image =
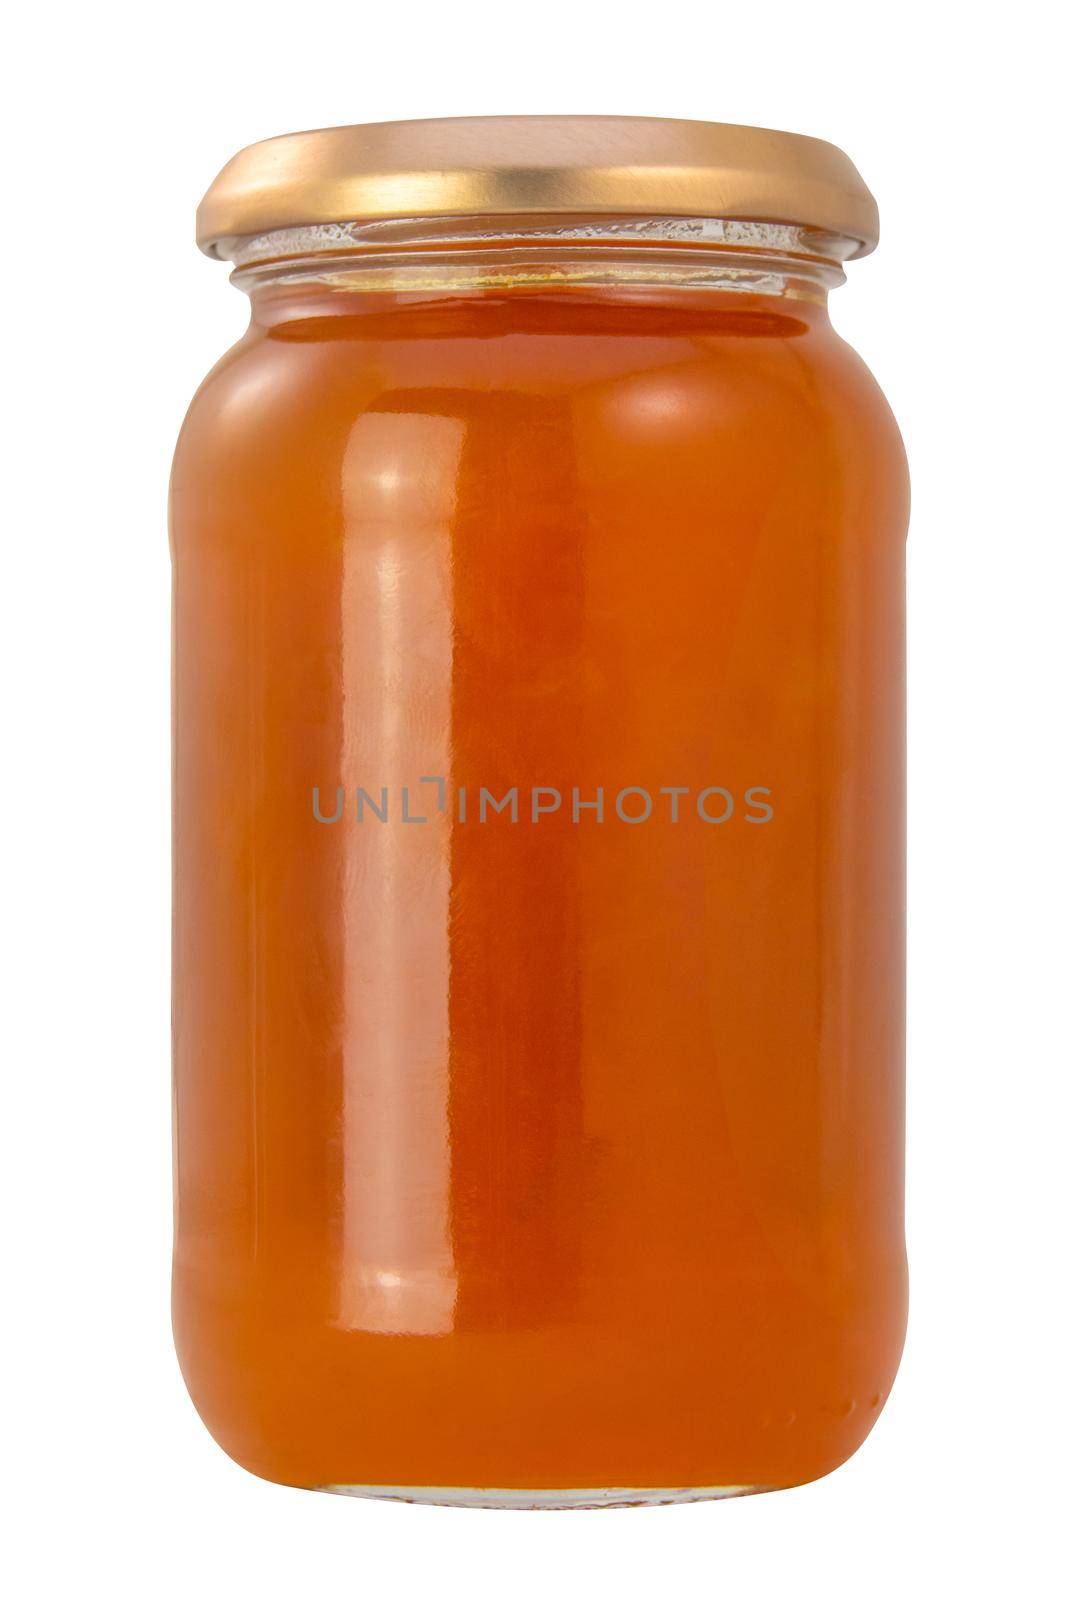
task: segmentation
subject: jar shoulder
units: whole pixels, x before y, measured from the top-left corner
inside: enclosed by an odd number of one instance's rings
[[[530,483],[536,475],[535,455],[563,475],[566,452],[578,461],[581,489],[665,471],[716,476],[735,467],[739,479],[814,472],[823,456],[834,473],[868,474],[881,481],[891,499],[907,498],[907,469],[900,434],[885,398],[865,363],[823,317],[790,315],[606,328],[506,326],[491,333],[473,323],[454,330],[368,327],[343,319],[314,328],[251,331],[213,368],[192,402],[178,442],[173,475],[173,526],[189,505],[263,493],[303,479],[315,504],[338,499],[342,476],[368,470],[370,458],[391,456],[396,476],[429,479],[440,461],[488,458],[508,486],[517,461]]]

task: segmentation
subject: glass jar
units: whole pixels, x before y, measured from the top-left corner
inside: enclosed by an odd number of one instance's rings
[[[251,296],[251,327],[201,387],[182,429],[171,488],[175,596],[175,832],[176,1338],[186,1382],[209,1431],[235,1459],[267,1479],[356,1494],[493,1505],[573,1505],[715,1497],[798,1484],[831,1470],[863,1441],[890,1387],[904,1337],[906,1276],[902,1221],[903,571],[908,488],[900,436],[874,380],[829,324],[826,293],[875,241],[874,203],[840,151],[793,135],[644,119],[510,118],[385,125],[276,139],[236,157],[203,203],[200,239]]]

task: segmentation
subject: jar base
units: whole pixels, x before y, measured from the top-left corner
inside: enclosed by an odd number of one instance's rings
[[[315,1486],[322,1492],[359,1498],[387,1500],[421,1504],[488,1509],[536,1510],[591,1509],[662,1505],[724,1499],[764,1492],[768,1485],[726,1485],[680,1488],[628,1488],[502,1489],[492,1488],[328,1484]]]

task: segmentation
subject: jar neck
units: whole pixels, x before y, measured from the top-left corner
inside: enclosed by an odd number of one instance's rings
[[[327,224],[285,230],[229,241],[219,252],[235,263],[231,281],[257,299],[260,290],[315,288],[334,294],[401,294],[440,297],[487,292],[597,289],[635,291],[712,291],[825,303],[828,291],[844,282],[843,262],[857,251],[856,241],[822,231],[777,223],[701,218],[532,215],[507,217],[477,216]]]

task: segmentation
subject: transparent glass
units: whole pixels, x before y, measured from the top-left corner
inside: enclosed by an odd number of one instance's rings
[[[851,246],[809,231],[707,219],[459,219],[296,231],[233,245],[237,281],[252,295],[252,325],[196,395],[178,446],[171,493],[175,597],[175,829],[176,1339],[188,1387],[212,1435],[248,1469],[285,1484],[457,1504],[569,1506],[708,1498],[798,1484],[833,1469],[859,1446],[892,1384],[904,1335],[906,1278],[902,1220],[903,574],[908,475],[896,425],[870,373],[832,330],[825,302]]]

